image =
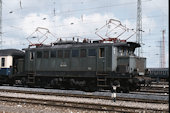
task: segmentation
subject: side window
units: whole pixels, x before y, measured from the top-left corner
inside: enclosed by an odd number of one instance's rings
[[[80,52],[80,57],[86,57],[86,49],[81,49]]]
[[[94,49],[89,49],[88,52],[88,56],[96,56],[96,50]]]
[[[113,54],[116,54],[116,48],[114,46],[113,50]]]
[[[70,56],[70,50],[65,50],[64,53],[64,58],[69,58]]]
[[[123,55],[123,51],[122,48],[118,48],[118,52],[119,56],[122,56]]]
[[[56,56],[56,51],[54,49],[53,52],[52,50],[50,54],[51,58],[55,58]]]
[[[57,58],[58,57],[59,58],[63,58],[63,50],[58,50]]]
[[[49,58],[49,51],[44,51],[43,58]]]
[[[99,57],[101,58],[105,56],[105,48],[99,48]]]
[[[37,58],[42,58],[42,52],[41,51],[37,51]]]
[[[79,50],[72,50],[72,57],[78,57],[79,55]]]
[[[34,52],[30,52],[30,60],[33,60],[35,56],[35,53]]]
[[[1,66],[4,67],[5,65],[5,58],[2,58],[1,61]]]

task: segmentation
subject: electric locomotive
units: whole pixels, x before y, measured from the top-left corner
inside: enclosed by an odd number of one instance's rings
[[[103,43],[99,41],[87,42],[86,41],[82,42],[74,41],[60,41],[56,43],[49,45],[40,45],[30,46],[24,49],[25,53],[24,57],[21,56],[16,59],[20,63],[17,63],[17,68],[21,70],[14,73],[14,72],[9,75],[7,81],[11,84],[15,84],[26,85],[32,87],[39,86],[44,87],[48,87],[70,89],[78,89],[88,91],[93,91],[101,89],[110,89],[112,85],[116,85],[118,87],[117,90],[126,92],[135,90],[139,88],[142,76],[144,76],[145,72],[146,64],[146,58],[135,56],[134,52],[136,48],[140,47],[140,44],[133,42],[121,42],[121,41],[114,43]],[[13,67],[14,63],[10,66]]]

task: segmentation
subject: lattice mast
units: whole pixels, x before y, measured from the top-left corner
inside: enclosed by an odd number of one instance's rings
[[[2,0],[0,0],[0,47],[2,50]]]
[[[141,0],[137,0],[137,18],[136,31],[136,41],[137,43],[142,44],[142,7]],[[141,54],[142,56],[141,52],[142,54],[142,47],[138,48],[136,50],[137,55],[140,57]]]
[[[165,58],[165,39],[164,34],[165,36],[165,30],[162,30],[162,41],[159,43],[161,43],[160,50],[160,66],[161,68],[165,68],[165,63],[166,65]]]

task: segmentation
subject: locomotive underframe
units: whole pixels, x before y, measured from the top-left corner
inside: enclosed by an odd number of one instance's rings
[[[31,87],[37,87],[35,86],[42,87],[49,87],[63,89],[78,89],[88,91],[92,91],[101,90],[103,89],[110,90],[111,86],[114,85],[118,86],[117,91],[119,92],[124,91],[122,92],[126,92],[138,89],[139,87],[137,79],[136,79],[130,74],[126,73],[122,74],[113,72],[98,72],[94,71],[92,72],[86,71],[88,72],[82,71],[73,72],[69,71],[52,71],[54,72],[48,71],[38,71],[34,72],[28,72],[13,76],[14,77],[11,77],[15,83],[15,84],[26,85],[27,85]]]

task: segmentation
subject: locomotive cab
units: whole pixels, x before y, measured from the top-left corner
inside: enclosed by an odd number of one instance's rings
[[[117,46],[118,50],[117,61],[117,67],[116,71],[119,73],[130,73],[135,76],[136,75],[143,75],[145,74],[146,64],[146,58],[140,57],[139,57],[134,54],[135,48],[140,47],[140,45],[136,43],[132,42],[128,42],[124,44],[123,43],[118,45]]]

